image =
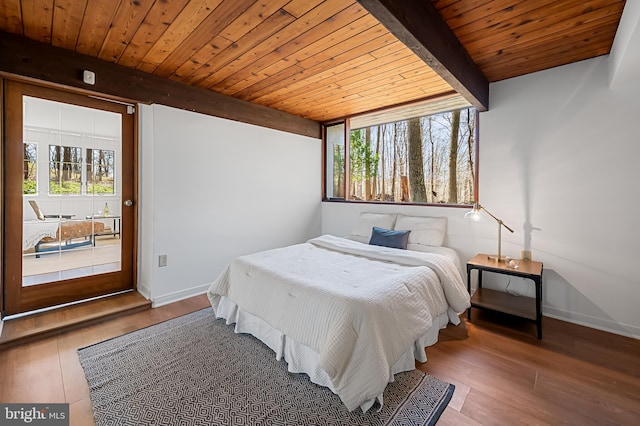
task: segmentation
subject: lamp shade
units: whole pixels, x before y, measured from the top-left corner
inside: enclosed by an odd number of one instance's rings
[[[464,219],[469,220],[475,221],[479,221],[481,218],[480,211],[480,207],[478,204],[474,204],[474,205],[473,209],[469,211],[464,215]]]
[[[480,221],[480,211],[483,210],[497,222],[498,226],[498,252],[497,256],[489,256],[489,259],[494,260],[498,262],[503,262],[505,261],[501,254],[501,231],[502,227],[504,227],[513,234],[513,229],[508,226],[500,219],[487,210],[482,206],[477,203],[473,205],[473,209],[465,214],[464,218],[469,220],[476,221]]]

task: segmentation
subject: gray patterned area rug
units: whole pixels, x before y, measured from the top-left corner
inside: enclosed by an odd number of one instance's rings
[[[214,317],[212,309],[208,308],[77,350],[88,381],[96,425],[383,425],[434,425],[453,394],[454,386],[416,370],[399,374],[384,392],[384,405],[379,412],[376,405],[366,413],[356,410],[349,413],[338,397],[326,388],[311,383],[306,375],[288,373],[285,361],[276,361],[274,352],[251,335],[234,334],[233,327]]]

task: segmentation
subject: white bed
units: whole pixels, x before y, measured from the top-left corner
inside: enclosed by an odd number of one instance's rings
[[[448,322],[459,323],[458,315],[469,306],[469,297],[459,271],[459,260],[455,251],[442,247],[420,247],[420,251],[373,246],[349,239],[325,235],[301,244],[239,257],[230,264],[210,286],[208,297],[217,316],[234,325],[236,332],[252,334],[269,346],[279,359],[285,358],[290,372],[307,374],[314,383],[327,387],[339,396],[349,410],[360,408],[366,412],[377,400],[381,405],[383,390],[396,373],[415,369],[415,360],[426,362],[425,347],[436,343],[440,329],[446,327]]]

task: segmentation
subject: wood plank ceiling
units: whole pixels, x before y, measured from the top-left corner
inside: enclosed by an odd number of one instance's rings
[[[354,0],[0,0],[0,30],[132,68],[321,122],[399,104],[443,95],[452,92],[452,87]],[[606,54],[610,51],[624,5],[624,0],[430,0],[487,79],[492,82]]]

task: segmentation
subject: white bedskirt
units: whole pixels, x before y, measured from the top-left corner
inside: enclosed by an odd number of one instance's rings
[[[260,340],[275,352],[277,361],[284,358],[288,365],[288,371],[292,373],[306,373],[312,382],[330,389],[333,393],[337,393],[328,375],[320,366],[320,354],[303,344],[297,342],[261,319],[241,309],[233,302],[225,296],[221,296],[218,303],[212,303],[216,317],[225,319],[227,324],[235,324],[235,332],[251,334]],[[451,318],[446,312],[433,318],[433,326],[409,348],[400,357],[391,368],[389,372],[389,382],[394,381],[394,374],[415,369],[415,360],[422,363],[427,361],[425,347],[433,345],[437,342],[439,330],[445,328]],[[383,405],[383,398],[381,393],[377,398],[361,403],[360,408],[365,411],[372,407],[376,400]]]

